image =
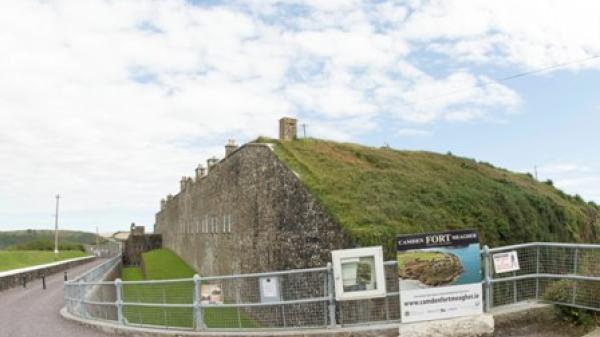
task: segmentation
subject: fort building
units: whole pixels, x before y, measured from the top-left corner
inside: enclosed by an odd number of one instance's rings
[[[223,159],[212,157],[196,166],[194,177],[185,176],[180,179],[179,192],[162,200],[155,221],[154,233],[162,235],[162,246],[173,250],[202,275],[222,275],[325,266],[331,260],[330,251],[337,249],[383,245],[386,259],[395,259],[395,239],[397,234],[432,232],[463,228],[476,228],[483,244],[494,245],[508,244],[517,241],[594,241],[600,224],[597,208],[571,198],[565,198],[563,193],[524,174],[515,173],[467,158],[421,151],[398,151],[387,146],[379,148],[314,139],[297,139],[297,119],[283,117],[279,122],[279,139],[261,138],[239,146],[232,140],[227,143]]]

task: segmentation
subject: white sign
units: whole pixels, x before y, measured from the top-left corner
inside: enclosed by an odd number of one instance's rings
[[[520,268],[517,253],[516,251],[508,251],[510,252],[499,253],[493,254],[493,260],[496,273],[502,273],[514,271],[518,271]]]
[[[334,277],[335,292],[337,300],[351,300],[378,297],[384,297],[386,292],[385,277],[383,263],[383,251],[381,246],[375,247],[360,248],[332,251],[332,257]]]
[[[263,296],[268,297],[279,297],[278,292],[277,285],[273,278],[267,277],[269,278],[265,278],[261,279],[261,283]]]
[[[259,277],[261,302],[264,303],[268,303],[277,302],[281,300],[280,292],[279,287],[279,278],[276,276],[272,276],[268,277]]]
[[[456,285],[444,287],[434,287],[402,292],[401,303],[402,323],[406,323],[427,320],[445,319],[447,318],[481,314],[483,306],[482,288],[481,284],[466,284],[464,285]]]

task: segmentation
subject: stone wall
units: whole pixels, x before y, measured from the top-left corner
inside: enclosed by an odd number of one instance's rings
[[[156,215],[155,233],[162,234],[164,247],[172,249],[203,275],[222,275],[324,266],[330,259],[330,250],[351,247],[351,242],[338,225],[307,190],[295,174],[276,158],[269,146],[265,144],[249,143],[232,152],[229,156],[210,168],[208,174],[195,179],[187,178],[182,179],[181,192],[162,203],[161,211]]]
[[[5,275],[0,275],[0,291],[15,287],[22,286],[24,278],[27,283],[40,278],[44,275],[48,276],[49,275],[60,272],[78,265],[84,264],[92,261],[96,258],[92,256],[70,261],[57,262],[47,266],[32,267],[20,272],[11,272],[11,271],[0,273]]]
[[[125,241],[123,259],[123,263],[126,265],[140,266],[142,261],[141,254],[150,250],[162,248],[162,238],[160,234],[135,234],[134,234],[133,230],[128,239]]]

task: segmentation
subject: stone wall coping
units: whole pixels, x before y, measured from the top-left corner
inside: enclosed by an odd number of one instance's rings
[[[30,272],[43,269],[68,263],[83,260],[89,259],[93,259],[96,257],[92,255],[91,256],[87,256],[58,261],[46,264],[32,266],[18,269],[14,269],[2,272],[0,272],[0,278],[10,276],[18,275],[18,274]]]

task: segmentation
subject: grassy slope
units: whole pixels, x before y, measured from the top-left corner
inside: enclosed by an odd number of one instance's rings
[[[26,229],[28,230],[6,231],[0,231],[0,249],[2,249],[18,245],[29,241],[40,240],[47,240],[54,241],[54,230],[36,230]],[[59,237],[61,242],[66,242],[78,244],[95,244],[96,240],[96,235],[92,233],[77,231],[59,230]]]
[[[80,251],[60,251],[57,258],[53,252],[47,251],[0,251],[0,271],[4,271],[9,270],[28,267],[36,265],[45,264],[68,259],[85,256],[87,255]]]
[[[518,174],[470,159],[427,152],[402,151],[386,148],[375,148],[352,144],[306,139],[283,143],[259,138],[259,142],[275,143],[274,151],[277,157],[298,174],[307,187],[359,245],[384,244],[388,258],[393,256],[395,250],[393,238],[398,234],[467,228],[477,228],[483,242],[492,246],[517,242],[536,241],[580,241],[597,242],[600,228],[599,208],[595,205],[586,203],[578,197],[568,196],[547,183],[540,183],[527,174]]]
[[[144,272],[140,268],[132,267],[123,268],[121,276],[123,281],[182,279],[191,279],[196,272],[177,255],[169,249],[157,249],[143,254]],[[148,284],[140,285],[125,285],[123,291],[124,297],[126,302],[186,304],[192,303],[193,293],[193,284],[190,280],[185,282],[167,283],[152,285]],[[148,307],[126,306],[124,312],[127,319],[132,323],[186,327],[192,327],[192,308],[172,308],[164,309]],[[211,328],[235,328],[239,327],[237,308],[205,308],[203,312],[205,325]],[[253,328],[257,324],[241,311],[240,316],[242,327]]]

